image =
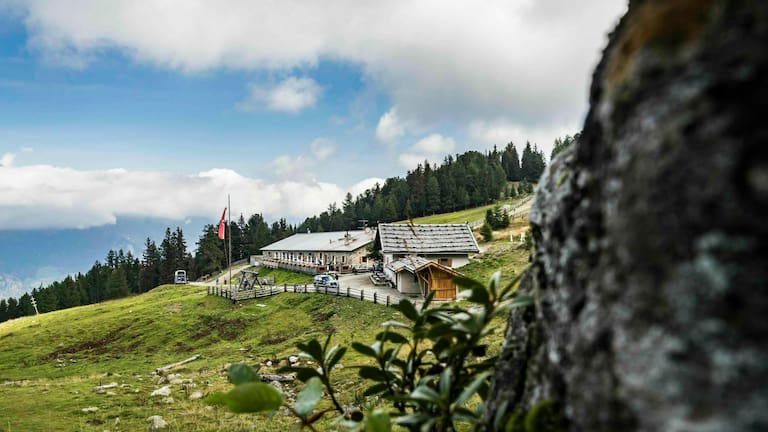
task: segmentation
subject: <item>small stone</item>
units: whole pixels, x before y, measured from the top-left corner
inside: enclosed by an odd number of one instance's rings
[[[147,418],[147,419],[149,423],[149,429],[153,431],[156,430],[164,429],[168,427],[168,423],[160,416],[159,415],[155,415]]]
[[[161,402],[165,404],[173,404],[175,401],[173,397],[166,397],[162,399]]]
[[[156,390],[151,393],[151,396],[169,396],[171,393],[171,389],[167,386],[165,386],[161,388]]]
[[[278,364],[278,367],[286,367],[290,365],[288,361],[284,359],[282,360],[280,360]]]
[[[178,378],[174,378],[169,381],[169,384],[174,385],[179,385],[183,383],[185,381],[183,380]]]
[[[299,357],[297,356],[289,356],[289,358],[288,359],[291,364],[298,363],[299,361]]]
[[[272,382],[268,383],[277,389],[282,392],[283,390],[282,384],[278,381],[274,380],[276,381],[270,381]]]
[[[272,367],[273,364],[272,361],[267,361],[266,364],[266,366],[271,367]]]
[[[201,392],[197,391],[190,394],[189,399],[191,400],[195,400],[202,399],[203,395]]]
[[[94,412],[99,410],[99,408],[95,407],[88,407],[81,409],[82,412],[87,413]]]

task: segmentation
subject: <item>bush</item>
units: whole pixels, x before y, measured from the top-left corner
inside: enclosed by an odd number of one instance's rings
[[[275,411],[282,404],[297,418],[301,427],[315,430],[313,425],[330,412],[337,413],[337,425],[358,431],[391,431],[393,423],[411,431],[452,431],[462,423],[473,429],[480,425],[489,391],[491,373],[496,364],[497,356],[487,356],[484,338],[489,334],[488,327],[494,317],[508,315],[510,308],[531,306],[533,298],[516,293],[520,276],[505,286],[500,286],[498,272],[491,277],[488,286],[467,278],[457,278],[457,284],[466,289],[459,294],[474,305],[470,308],[463,308],[450,303],[430,308],[433,295],[428,295],[420,309],[406,299],[394,306],[408,322],[388,321],[372,343],[353,342],[352,349],[373,360],[375,365],[358,366],[359,376],[370,384],[363,396],[380,396],[392,406],[389,410],[371,408],[364,412],[358,409],[344,409],[337,400],[331,373],[334,367],[343,357],[347,348],[331,344],[331,335],[322,343],[316,340],[297,345],[303,356],[312,359],[319,367],[283,367],[282,372],[293,372],[305,385],[292,406],[288,405],[276,389],[260,382],[257,374],[248,365],[236,364],[230,368],[230,380],[236,387],[228,393],[214,393],[206,399],[207,403],[227,406],[233,412]],[[333,408],[324,410],[317,407],[325,392],[329,395]],[[466,405],[476,394],[481,401],[473,407]],[[500,422],[510,416],[503,414],[497,418]]]

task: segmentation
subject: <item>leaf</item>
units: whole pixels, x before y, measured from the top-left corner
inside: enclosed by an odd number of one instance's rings
[[[397,321],[387,321],[383,323],[382,322],[382,326],[389,327],[395,327],[409,329],[411,328],[411,326]]]
[[[345,354],[347,350],[346,346],[341,348],[337,350],[335,353],[330,359],[327,364],[327,366],[329,370],[333,368],[341,359]]]
[[[226,403],[229,409],[234,413],[242,413],[272,411],[276,410],[283,404],[283,398],[279,391],[271,385],[263,383],[249,382],[236,387],[226,394]]]
[[[231,364],[228,374],[228,378],[231,383],[238,385],[250,382],[256,382],[261,381],[256,371],[250,366],[246,364],[242,363],[237,363],[232,365]]]
[[[321,398],[323,393],[323,385],[320,379],[315,376],[307,381],[303,389],[297,397],[294,407],[294,411],[301,417],[306,417],[314,410]]]
[[[312,339],[306,344],[302,344],[300,343],[296,345],[297,347],[319,363],[323,361],[322,347],[316,339]]]
[[[301,381],[305,383],[314,377],[319,377],[321,376],[320,372],[316,369],[312,368],[297,368],[296,373],[296,377]]]
[[[413,321],[418,321],[419,315],[413,303],[406,299],[402,299],[399,303],[392,307],[401,312],[407,318]]]
[[[352,342],[352,348],[356,351],[368,357],[377,358],[378,354],[376,350],[372,347],[368,345],[362,343],[356,342]]]
[[[389,389],[386,383],[380,383],[374,385],[370,387],[364,391],[363,396],[370,396],[381,393],[388,390]]]
[[[388,414],[381,408],[377,408],[367,414],[365,432],[389,432],[392,430],[392,426],[390,418]]]
[[[422,385],[415,388],[410,394],[408,399],[417,400],[421,400],[429,402],[438,403],[440,400],[440,395],[436,391],[426,385]]]
[[[216,392],[211,394],[205,398],[205,402],[210,405],[217,406],[225,406],[227,402],[227,394],[219,392]]]
[[[452,373],[451,367],[446,367],[443,371],[438,382],[439,389],[441,398],[444,399],[448,399],[450,392],[450,387],[451,383]]]
[[[474,393],[476,393],[490,374],[488,373],[482,373],[475,378],[460,394],[454,401],[453,403],[455,407],[460,407],[469,400]]]
[[[405,415],[397,418],[395,421],[396,424],[406,426],[412,426],[424,424],[430,420],[430,416],[428,414],[421,412],[416,412],[416,413]]]
[[[383,382],[386,381],[386,373],[380,369],[376,367],[372,366],[359,366],[359,376],[362,378],[371,380],[379,382]]]
[[[395,332],[385,331],[386,332],[381,332],[376,335],[376,339],[380,341],[389,341],[393,343],[400,344],[408,344],[409,340],[404,336],[400,334]]]

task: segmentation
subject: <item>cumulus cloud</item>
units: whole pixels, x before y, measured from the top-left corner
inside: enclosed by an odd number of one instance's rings
[[[445,154],[452,152],[456,146],[454,138],[444,136],[439,134],[432,134],[423,138],[412,145],[409,151],[400,155],[399,161],[402,166],[409,169],[415,168],[418,164],[428,160],[432,163],[439,162]]]
[[[1,156],[0,157],[0,167],[10,167],[13,163],[15,159],[15,154],[11,153],[6,153]]]
[[[333,141],[325,138],[317,138],[311,142],[310,147],[310,153],[315,159],[319,161],[323,161],[327,159],[334,154],[336,150],[336,146]]]
[[[572,136],[581,130],[576,123],[560,125],[559,124],[546,127],[534,127],[502,121],[488,122],[477,121],[471,123],[467,129],[468,140],[473,147],[479,147],[489,149],[495,145],[502,150],[510,141],[514,142],[519,154],[528,140],[544,152],[545,157],[549,157],[555,139],[567,135]]]
[[[379,143],[390,145],[397,141],[405,132],[405,126],[403,125],[398,117],[396,108],[393,107],[384,114],[380,118],[376,128],[376,137]]]
[[[246,111],[250,111],[262,106],[271,111],[293,113],[297,113],[307,108],[315,106],[322,90],[320,86],[311,78],[305,78],[289,77],[276,85],[269,87],[253,84],[249,85],[249,93],[247,99],[239,104],[238,107]]]
[[[302,179],[273,182],[245,176],[228,169],[213,169],[193,175],[183,175],[160,172],[127,171],[123,169],[101,170],[81,170],[45,165],[3,167],[0,171],[0,229],[83,228],[115,223],[119,216],[133,216],[167,218],[182,221],[189,217],[207,217],[215,221],[228,192],[233,198],[233,211],[247,213],[259,212],[270,218],[284,217],[298,219],[318,213],[326,208],[330,202],[341,202],[347,191],[358,194],[382,179],[376,178],[366,179],[346,188],[335,184]]]
[[[53,61],[80,67],[98,59],[101,53],[116,49],[140,63],[191,73],[221,68],[283,72],[314,67],[323,59],[351,62],[360,66],[367,80],[389,97],[401,118],[422,122],[458,121],[469,122],[501,114],[522,124],[537,126],[578,121],[586,106],[588,81],[608,32],[626,8],[626,1],[600,0],[581,2],[558,0],[419,1],[397,0],[383,2],[345,1],[302,2],[295,0],[276,2],[227,1],[174,3],[161,0],[147,0],[138,4],[132,0],[54,2],[43,0],[14,0],[14,4],[25,17],[30,49]],[[312,104],[312,83],[293,77],[280,91],[257,92],[258,100],[275,110],[294,112]]]
[[[324,161],[334,154],[336,150],[336,145],[332,140],[325,138],[317,138],[311,142],[306,152],[298,155],[281,155],[270,162],[270,165],[276,175],[284,179],[298,178],[302,179],[315,177],[313,170],[317,167],[320,162]]]

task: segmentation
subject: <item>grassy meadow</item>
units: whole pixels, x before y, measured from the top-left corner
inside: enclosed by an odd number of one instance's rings
[[[208,408],[202,400],[188,400],[188,394],[198,390],[204,394],[229,389],[225,373],[227,363],[244,362],[257,366],[269,360],[277,361],[299,353],[294,344],[335,332],[334,342],[348,345],[354,340],[372,341],[380,323],[397,317],[395,310],[367,302],[317,294],[285,294],[234,305],[226,299],[206,295],[206,287],[165,285],[139,296],[18,319],[0,324],[0,431],[70,430],[74,431],[145,430],[148,416],[161,415],[170,425],[170,430],[186,431],[193,430],[282,430],[293,423],[291,418],[277,413],[274,417],[251,415],[233,416],[219,408]],[[195,386],[171,385],[173,404],[162,403],[162,396],[150,397],[151,392],[162,387],[153,373],[156,368],[188,358],[199,353],[203,357],[173,371]],[[349,404],[363,388],[357,379],[356,370],[350,367],[337,370],[342,396]],[[119,385],[105,394],[95,394],[93,387],[114,382]],[[363,361],[350,351],[342,362],[346,367]],[[93,412],[82,412],[89,407],[98,408]],[[262,372],[275,370],[262,366]]]
[[[285,411],[270,415],[233,415],[222,408],[209,406],[203,401],[188,398],[194,392],[228,391],[231,387],[226,378],[227,364],[245,362],[259,368],[262,373],[276,372],[277,362],[299,353],[294,344],[334,333],[333,342],[349,347],[352,341],[372,342],[382,322],[393,319],[403,320],[395,310],[357,300],[319,294],[287,294],[235,304],[225,299],[207,295],[205,287],[189,285],[164,285],[142,295],[0,323],[0,432],[21,431],[122,431],[147,430],[149,416],[160,415],[168,422],[170,431],[284,431],[295,423]],[[459,271],[484,283],[495,271],[502,270],[502,281],[509,281],[527,266],[530,253],[509,238],[527,229],[527,219],[516,219],[507,230],[496,232],[491,242],[480,242],[483,253]],[[360,403],[359,396],[366,387],[353,366],[367,363],[364,358],[350,349],[333,375],[343,403]],[[486,207],[416,219],[417,223],[449,223],[484,218]],[[173,371],[181,382],[161,384],[153,373],[156,368],[188,358],[196,354],[203,356]],[[275,277],[278,284],[311,283],[311,276],[286,271],[260,268],[260,277]],[[494,323],[497,329],[489,341],[489,353],[498,352],[503,338],[504,319]],[[171,387],[173,403],[151,393],[165,385]],[[93,387],[112,383],[118,384],[101,395]],[[330,417],[321,430],[332,429]],[[288,385],[286,389],[297,393],[300,387]],[[264,366],[271,360],[275,367]]]

